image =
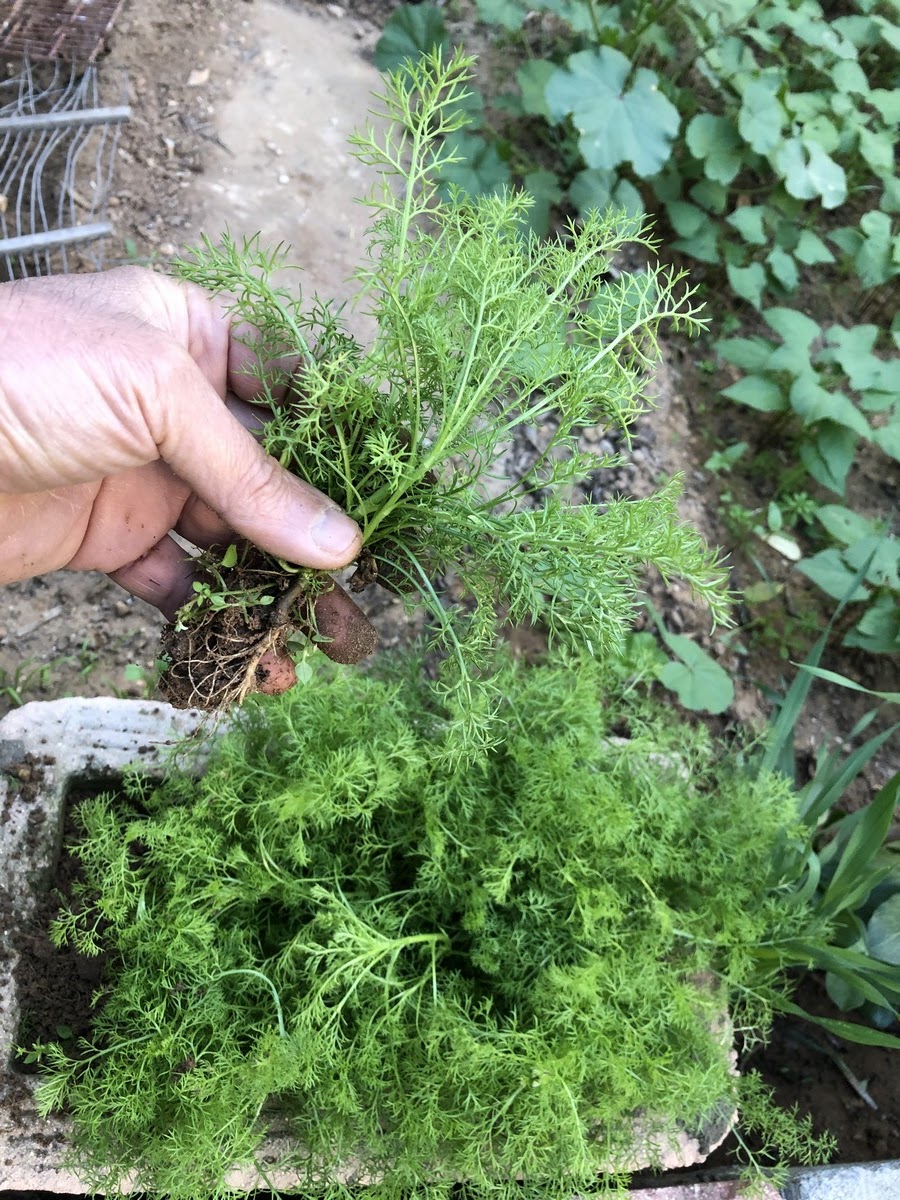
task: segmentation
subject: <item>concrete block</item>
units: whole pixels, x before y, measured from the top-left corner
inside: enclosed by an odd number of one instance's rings
[[[878,1163],[853,1164],[796,1170],[783,1190],[784,1200],[900,1200],[900,1161],[886,1161]]]

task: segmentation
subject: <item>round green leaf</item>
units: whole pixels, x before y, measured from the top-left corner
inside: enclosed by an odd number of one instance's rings
[[[766,155],[775,148],[781,137],[781,131],[786,119],[786,112],[777,97],[778,80],[767,76],[752,81],[745,87],[738,118],[738,128],[741,135],[755,152]]]
[[[737,267],[730,263],[726,263],[726,272],[730,286],[735,293],[750,303],[758,310],[761,306],[761,296],[766,284],[766,274],[763,265],[757,262],[745,267]]]
[[[773,156],[773,164],[784,179],[784,185],[789,195],[799,199],[813,199],[820,196],[824,208],[834,208],[843,203],[847,195],[847,183],[843,168],[830,157],[819,143],[808,138],[791,137],[783,141]]]
[[[847,181],[843,168],[837,163],[815,142],[804,142],[808,155],[807,174],[815,189],[816,194],[820,196],[824,208],[829,209],[837,207],[845,201],[847,194]]]
[[[568,190],[570,201],[582,215],[594,209],[606,209],[611,205],[612,190],[617,177],[615,172],[610,170],[585,169],[579,172],[572,181]]]
[[[787,402],[781,389],[774,380],[758,375],[748,375],[723,391],[724,396],[764,412],[781,412],[787,408]]]
[[[704,173],[708,179],[721,184],[729,184],[740,170],[742,161],[740,137],[732,123],[723,117],[707,113],[699,113],[690,122],[686,131],[686,138],[689,150],[695,157],[704,161]]]
[[[746,205],[737,208],[726,217],[726,221],[739,232],[744,241],[756,245],[765,245],[768,241],[768,236],[764,227],[764,218],[767,212],[766,206],[760,205]]]
[[[831,972],[825,972],[825,983],[827,994],[837,1008],[843,1011],[849,1011],[859,1007],[865,1002],[865,996],[862,991],[847,982],[841,977]]]
[[[900,966],[900,892],[880,904],[869,920],[866,933],[866,940],[869,951],[873,956],[883,962]]]
[[[838,600],[843,600],[846,596],[854,574],[845,564],[840,551],[833,548],[822,551],[797,564],[797,570],[815,583],[830,596]],[[859,584],[849,599],[854,601],[865,600],[869,592]]]
[[[437,47],[448,52],[450,45],[442,10],[431,4],[424,3],[413,5],[402,5],[393,11],[375,48],[375,63],[379,70],[384,72],[397,70],[408,60],[416,61]]]
[[[799,274],[793,256],[776,246],[771,250],[766,260],[773,275],[787,292],[795,291],[799,281]]]
[[[846,546],[866,538],[879,535],[883,530],[882,523],[867,518],[842,505],[822,505],[816,511],[816,517],[832,537]]]
[[[446,198],[449,194],[449,185],[454,184],[472,198],[493,193],[509,185],[511,178],[509,166],[500,156],[495,145],[477,135],[466,133],[456,133],[445,143],[445,148],[461,160],[443,166],[441,170],[441,194]]]
[[[717,714],[725,711],[733,701],[734,695],[733,683],[723,668],[687,639],[679,639],[686,642],[699,653],[688,662],[669,662],[663,667],[659,677],[663,685],[676,693],[683,706],[691,710]]]
[[[871,90],[868,101],[877,108],[883,120],[889,125],[897,125],[900,121],[900,89],[894,88],[880,88]]]
[[[525,112],[542,117],[548,121],[553,119],[546,101],[545,92],[548,81],[556,69],[553,63],[544,59],[533,59],[520,66],[516,73],[516,78],[522,94],[522,104]]]
[[[527,14],[527,9],[515,0],[476,0],[476,6],[480,20],[488,24],[498,25],[511,32],[521,29]]]
[[[666,210],[673,227],[680,237],[691,237],[707,224],[709,217],[700,207],[684,201],[674,201],[666,205]]]
[[[628,84],[633,66],[624,54],[606,45],[598,50],[585,50],[570,56],[566,67],[557,69],[546,84],[545,96],[552,118],[558,121],[569,114],[580,135],[579,146],[587,166],[608,170],[629,161],[639,176],[646,177],[657,173],[669,159],[672,141],[680,126],[679,112],[660,91],[657,74],[642,68],[637,70]]]

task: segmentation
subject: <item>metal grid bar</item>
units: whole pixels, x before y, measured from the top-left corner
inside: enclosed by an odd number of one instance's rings
[[[0,279],[68,271],[71,247],[91,243],[111,230],[105,216],[119,131],[129,112],[125,104],[104,105],[96,68],[81,69],[75,63],[44,68],[40,80],[27,60],[18,78],[0,82]],[[120,75],[120,100],[125,100],[126,82]],[[91,250],[92,265],[99,266],[99,254]]]
[[[28,57],[32,60],[57,60],[76,61],[83,65],[92,63],[103,48],[107,36],[126,0],[0,0],[0,53]]]

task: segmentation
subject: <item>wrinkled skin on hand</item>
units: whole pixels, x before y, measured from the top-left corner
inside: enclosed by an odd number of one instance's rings
[[[170,535],[173,531],[202,548],[245,538],[289,562],[330,570],[354,561],[362,545],[358,527],[323,494],[285,471],[260,448],[249,429],[259,425],[259,410],[246,403],[260,396],[261,383],[246,373],[251,354],[221,306],[199,288],[130,266],[97,275],[26,280],[0,286],[0,584],[62,568],[103,571],[128,591],[159,607],[170,619],[190,594],[193,576],[189,559]],[[339,609],[335,640],[367,621],[340,589],[330,595]]]

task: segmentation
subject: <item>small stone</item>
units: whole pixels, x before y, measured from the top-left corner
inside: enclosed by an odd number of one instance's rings
[[[159,253],[166,257],[173,257],[177,252],[177,248],[172,242],[164,242],[159,247]]]
[[[131,607],[125,600],[119,600],[115,602],[114,608],[115,614],[119,617],[126,617],[131,611]]]
[[[198,68],[191,71],[187,81],[187,87],[197,87],[202,86],[207,83],[210,77],[210,69],[208,68]]]
[[[278,183],[284,185],[290,183],[290,175],[283,173],[278,176]]]
[[[325,7],[329,14],[337,18],[343,18],[346,14],[346,9],[340,5],[335,3],[328,3]]]

